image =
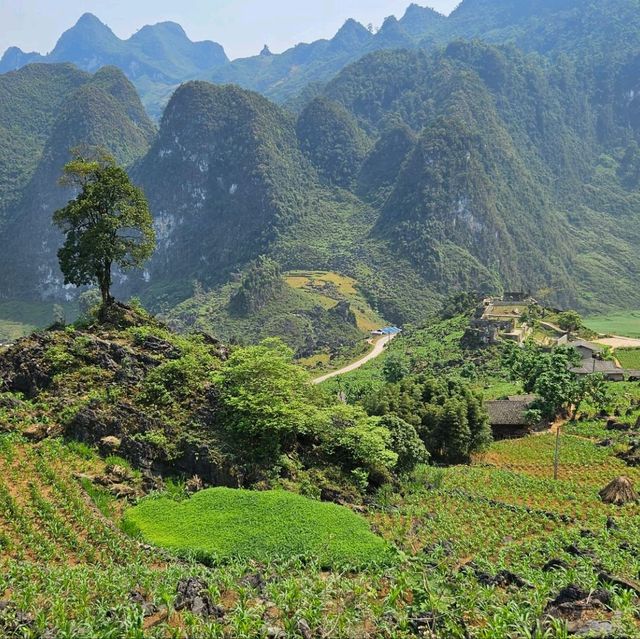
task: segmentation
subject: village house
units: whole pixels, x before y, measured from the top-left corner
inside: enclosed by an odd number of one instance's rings
[[[485,406],[489,416],[489,420],[493,433],[494,439],[499,440],[526,436],[534,430],[536,425],[530,423],[527,417],[527,413],[536,399],[536,395],[519,395],[517,396],[511,396],[504,400],[494,400],[485,402]]]
[[[574,340],[566,344],[577,350],[581,357],[582,362],[578,366],[571,368],[572,372],[579,376],[589,375],[595,373],[601,373],[607,381],[624,381],[625,377],[625,371],[614,362],[603,358],[603,348],[593,343],[582,340]]]

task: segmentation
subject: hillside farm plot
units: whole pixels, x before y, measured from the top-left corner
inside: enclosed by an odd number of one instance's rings
[[[593,316],[585,319],[584,322],[587,327],[599,333],[609,335],[617,335],[625,337],[640,338],[640,310],[633,310],[631,311],[621,312],[598,316]]]
[[[611,609],[598,613],[625,636],[638,637],[638,603],[629,592],[599,581],[599,571],[633,580],[640,569],[640,508],[632,505],[622,508],[604,505],[597,499],[597,481],[587,481],[589,470],[558,482],[536,475],[536,469],[548,466],[548,446],[544,436],[496,443],[486,457],[469,466],[442,468],[421,467],[398,490],[380,489],[361,518],[341,508],[349,528],[348,550],[362,542],[366,554],[384,552],[385,542],[369,532],[370,528],[402,551],[390,563],[366,565],[355,571],[329,570],[317,561],[229,559],[211,567],[139,548],[92,505],[73,476],[105,464],[55,440],[34,446],[7,434],[0,438],[0,544],[0,587],[15,609],[33,617],[32,637],[54,628],[71,636],[150,638],[179,637],[263,637],[266,622],[293,638],[299,636],[300,618],[319,636],[339,627],[341,637],[410,639],[416,636],[415,625],[429,610],[437,615],[435,638],[464,637],[464,628],[479,639],[530,637],[531,626],[544,617],[545,605],[570,582],[588,591],[602,587],[609,593]],[[220,616],[209,620],[186,609],[176,610],[176,592],[185,579],[197,579]],[[590,441],[569,436],[567,463],[590,460],[614,470],[613,451],[586,455]],[[298,530],[267,514],[256,519],[255,528],[277,544],[291,544],[287,530]],[[229,522],[219,530],[221,537],[235,546],[241,536]],[[136,507],[166,508],[168,499],[148,499]],[[118,502],[105,510],[117,522],[122,503]],[[560,627],[543,636],[554,639],[567,637]],[[551,560],[562,562],[563,569],[550,571],[544,566]],[[161,517],[144,517],[155,527],[162,524]],[[14,621],[0,616],[5,629]],[[339,507],[312,501],[313,507]],[[608,516],[615,520],[615,527],[606,527]],[[297,507],[297,521],[306,515]],[[199,520],[190,520],[196,532]],[[169,509],[182,506],[174,500]]]
[[[4,301],[0,301],[0,343],[16,340],[38,329],[51,325],[54,321],[53,304],[44,302]],[[68,304],[63,307],[67,320],[73,320],[77,315],[77,309],[72,304]]]
[[[623,368],[636,370],[640,370],[640,348],[621,348],[615,350],[615,356]]]
[[[358,328],[366,333],[385,324],[384,320],[373,310],[358,289],[356,279],[333,272],[315,271],[292,271],[286,274],[286,281],[292,288],[303,291],[325,308],[333,308],[337,302],[344,300],[348,301],[356,317]]]
[[[380,603],[385,601],[384,587],[403,569],[388,565],[352,573],[326,572],[319,563],[292,560],[263,564],[242,560],[229,560],[222,566],[210,568],[186,559],[177,561],[158,550],[143,548],[116,526],[124,503],[86,486],[103,507],[107,517],[94,504],[76,477],[80,474],[103,471],[105,464],[86,447],[67,446],[55,439],[34,446],[14,434],[0,435],[0,598],[6,603],[0,613],[0,637],[76,637],[137,639],[259,637],[265,634],[265,621],[294,637],[298,618],[304,618],[315,632],[326,626],[340,627],[345,636],[360,636],[365,628],[377,623],[391,633],[393,623],[380,618]],[[178,589],[193,580],[205,588],[200,594],[218,607],[221,617],[211,618],[194,613],[188,606],[177,611]],[[377,550],[386,548],[385,543],[368,531],[368,522],[345,510],[347,520],[354,517]],[[368,540],[359,535],[352,543],[364,548]],[[410,633],[399,633],[397,637],[410,637]],[[269,600],[257,596],[263,591]]]
[[[147,499],[126,513],[124,522],[127,529],[139,533],[145,540],[187,555],[192,554],[216,562],[236,558],[268,561],[273,559],[292,558],[317,559],[324,565],[357,565],[388,561],[391,557],[388,546],[370,531],[366,520],[339,505],[322,503],[283,491],[252,491],[223,488],[213,488],[198,493],[188,500],[179,503],[168,499]]]
[[[616,450],[597,446],[595,441],[577,435],[563,434],[560,439],[560,453],[559,478],[576,484],[601,488],[618,475],[628,475],[640,485],[640,468],[630,468],[621,460],[615,456]],[[481,460],[485,463],[538,478],[552,478],[555,447],[555,435],[550,433],[518,441],[517,445],[508,440],[495,443]]]

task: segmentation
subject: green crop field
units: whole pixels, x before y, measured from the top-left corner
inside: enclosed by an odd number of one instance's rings
[[[404,639],[415,637],[416,619],[436,614],[438,631],[432,637],[563,639],[568,636],[563,626],[544,628],[544,608],[560,589],[573,582],[587,591],[605,587],[611,596],[610,609],[603,609],[598,618],[612,621],[619,636],[638,637],[640,606],[629,591],[601,582],[599,571],[634,580],[640,570],[640,506],[608,507],[600,501],[597,490],[617,475],[626,474],[639,486],[640,469],[628,467],[616,455],[629,435],[606,430],[602,419],[567,424],[560,439],[560,480],[552,480],[554,439],[550,434],[497,443],[470,466],[421,467],[398,488],[387,485],[374,493],[362,516],[341,507],[283,493],[209,489],[179,503],[166,497],[145,499],[125,514],[125,529],[142,529],[148,539],[181,554],[187,549],[227,556],[227,560],[208,567],[190,557],[177,561],[153,548],[144,549],[114,526],[88,501],[74,475],[99,471],[105,464],[82,447],[51,440],[33,445],[12,434],[0,437],[0,591],[8,593],[15,608],[35,619],[20,637],[39,637],[53,629],[68,637],[116,637],[160,639],[166,637],[266,637],[265,622],[292,637],[300,637],[298,622],[303,618],[316,636],[350,637]],[[221,609],[222,618],[211,620],[175,608],[177,585],[186,578],[197,578],[207,585],[206,595]],[[385,563],[368,563],[357,570],[327,569],[326,561],[311,558],[349,558],[351,563],[385,556],[387,546],[371,529],[399,551]],[[494,575],[505,569],[529,583],[526,587],[483,585],[477,575]],[[95,493],[108,516],[117,522],[124,503]],[[616,397],[626,405],[638,395],[637,385],[616,384]],[[564,562],[564,568],[550,572],[543,567],[551,559]],[[307,559],[279,559],[280,552],[308,554]],[[595,446],[604,437],[615,439],[610,447]],[[623,419],[635,423],[637,408]],[[0,614],[0,624],[16,623]]]
[[[587,327],[599,333],[606,334],[617,335],[635,338],[640,338],[640,310],[635,310],[585,318],[584,322]]]
[[[234,558],[265,560],[287,557],[299,557],[318,560],[324,565],[360,565],[389,559],[389,549],[384,541],[371,532],[366,520],[341,506],[314,501],[304,497],[282,491],[259,492],[224,488],[213,488],[198,493],[187,501],[179,502],[164,498],[152,498],[145,500],[125,514],[124,523],[126,529],[139,533],[147,541],[187,555],[191,554],[217,561]]]
[[[640,370],[640,349],[626,348],[621,348],[615,350],[615,356],[623,367],[629,369]]]

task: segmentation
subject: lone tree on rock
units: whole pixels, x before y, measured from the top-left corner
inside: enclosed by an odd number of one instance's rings
[[[101,151],[90,158],[84,157],[79,151],[74,151],[74,159],[64,167],[61,183],[78,189],[78,195],[65,206],[54,213],[53,220],[66,236],[64,244],[58,252],[60,267],[67,283],[79,286],[97,283],[99,287],[104,308],[112,301],[110,291],[112,279],[111,271],[114,263],[124,271],[140,267],[152,254],[157,244],[147,201],[142,191],[133,185],[124,169],[118,166],[112,157]]]

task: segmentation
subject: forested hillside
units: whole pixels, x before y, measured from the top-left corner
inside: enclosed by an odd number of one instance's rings
[[[401,323],[423,317],[452,289],[527,289],[556,306],[576,306],[585,310],[637,306],[640,165],[637,67],[640,45],[629,33],[640,9],[628,0],[606,6],[591,2],[579,13],[575,2],[527,5],[466,0],[448,19],[413,5],[401,21],[388,20],[376,35],[350,21],[333,41],[310,45],[308,60],[325,60],[327,47],[340,52],[378,48],[348,66],[327,82],[315,82],[297,94],[294,111],[237,86],[194,81],[182,85],[170,99],[156,135],[131,85],[113,68],[91,77],[64,65],[34,65],[0,76],[0,88],[9,96],[0,131],[11,142],[2,173],[4,233],[0,295],[6,299],[68,299],[56,266],[57,237],[49,217],[68,195],[55,184],[69,148],[78,143],[103,144],[125,164],[149,198],[160,246],[145,272],[116,280],[119,295],[138,295],[154,309],[169,312],[184,301],[193,307],[195,284],[215,298],[262,254],[274,259],[283,270],[331,271],[354,278],[369,304],[390,321]],[[264,54],[259,64],[275,68],[287,57]],[[449,38],[480,36],[500,45],[456,40],[440,48]],[[252,77],[267,80],[269,73],[249,71]],[[603,34],[622,45],[608,48]],[[296,76],[302,90],[305,74]]]
[[[59,184],[63,166],[70,159],[70,150],[77,146],[105,148],[125,165],[146,152],[155,134],[155,129],[144,109],[134,88],[116,67],[104,67],[91,76],[66,65],[31,65],[19,71],[0,76],[0,83],[10,98],[1,104],[7,111],[8,130],[30,145],[15,155],[17,165],[12,166],[14,179],[26,185],[10,204],[0,238],[0,299],[20,298],[25,299],[66,298],[57,260],[57,251],[61,243],[61,235],[53,226],[52,213],[66,203],[73,191]],[[40,97],[36,100],[30,99],[34,92]]]

